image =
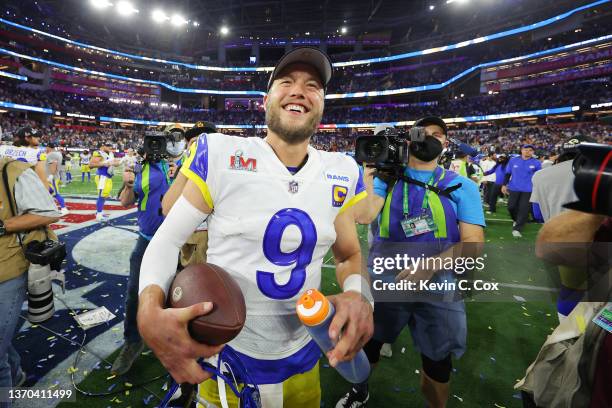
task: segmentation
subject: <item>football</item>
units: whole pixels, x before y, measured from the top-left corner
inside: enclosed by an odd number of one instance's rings
[[[245,323],[246,309],[244,298],[240,288],[236,281],[222,268],[213,264],[195,264],[187,267],[177,274],[171,286],[168,297],[169,306],[175,308],[187,307],[200,302],[213,301],[213,310],[209,313],[192,320],[189,324],[189,331],[192,338],[198,342],[210,345],[220,345],[228,342],[237,336]]]

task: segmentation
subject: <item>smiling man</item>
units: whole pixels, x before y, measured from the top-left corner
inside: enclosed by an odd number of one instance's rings
[[[328,335],[338,344],[327,355],[332,365],[352,359],[370,337],[373,329],[371,296],[366,278],[361,275],[361,257],[352,206],[366,195],[356,162],[346,155],[319,151],[309,145],[323,114],[325,89],[331,78],[332,67],[328,57],[315,48],[298,48],[285,55],[278,63],[269,80],[268,93],[264,100],[268,133],[266,139],[234,137],[217,133],[201,134],[192,146],[176,183],[184,183],[181,195],[172,206],[166,219],[151,241],[143,259],[140,278],[140,300],[138,323],[143,338],[177,382],[201,383],[199,393],[206,403],[221,406],[217,383],[195,362],[198,357],[212,357],[221,349],[196,343],[187,333],[187,321],[212,310],[211,303],[198,304],[186,309],[163,309],[165,298],[175,273],[179,249],[195,229],[207,218],[209,231],[208,262],[221,266],[235,278],[244,293],[247,309],[246,323],[240,334],[226,346],[235,351],[260,390],[264,407],[320,407],[320,390],[318,364],[320,351],[300,322],[295,312],[296,299],[308,288],[320,288],[323,257],[331,247],[336,261],[336,277],[344,293],[329,297],[337,310]],[[229,395],[229,406],[238,407],[237,399]]]

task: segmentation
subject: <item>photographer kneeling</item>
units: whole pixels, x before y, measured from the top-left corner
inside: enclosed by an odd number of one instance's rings
[[[12,344],[22,305],[26,297],[28,262],[25,256],[24,246],[35,240],[44,241],[48,235],[53,236],[52,233],[46,232],[44,228],[59,219],[60,215],[54,202],[46,187],[34,171],[31,164],[9,158],[0,158],[0,318],[0,388],[20,386],[25,380],[25,375],[20,366],[20,358]],[[0,403],[3,408],[10,406],[10,403]]]
[[[395,174],[387,178],[367,168],[363,172],[368,195],[355,218],[357,222],[364,224],[377,220],[376,226],[372,228],[373,239],[368,258],[368,267],[372,268],[375,258],[394,257],[391,253],[419,257],[424,253],[429,258],[476,257],[484,240],[484,217],[478,186],[468,179],[438,166],[438,160],[448,143],[446,125],[439,117],[427,117],[416,121],[410,132],[409,154],[401,154],[407,140],[396,135],[389,138],[389,154],[394,156],[394,163],[381,163],[376,159],[378,169],[389,169]],[[463,300],[449,299],[439,300],[433,296],[420,300],[405,298],[397,302],[376,302],[374,310],[375,333],[364,349],[371,364],[377,364],[383,343],[393,343],[405,326],[409,327],[416,349],[420,351],[422,360],[421,389],[429,407],[445,407],[449,394],[449,381],[452,368],[451,356],[460,357],[466,349],[466,318]],[[454,271],[419,268],[402,270],[397,276],[390,276],[391,282],[400,280],[442,282],[454,280]],[[336,408],[365,406],[369,396],[367,382],[355,385],[337,404]],[[359,140],[355,159],[361,162]],[[375,273],[373,280],[385,277]],[[461,243],[476,243],[463,248]]]
[[[119,375],[127,373],[136,359],[143,350],[144,345],[138,331],[136,318],[138,303],[138,292],[140,268],[143,255],[151,239],[164,220],[161,204],[164,195],[169,189],[176,172],[176,166],[174,162],[180,158],[185,148],[184,130],[178,124],[169,126],[162,132],[151,132],[145,134],[144,143],[143,163],[135,166],[135,172],[128,171],[124,172],[124,185],[120,197],[121,205],[128,206],[137,203],[137,217],[139,229],[139,236],[135,247],[130,257],[130,274],[128,280],[126,299],[126,313],[124,323],[124,344],[111,369],[112,373]]]

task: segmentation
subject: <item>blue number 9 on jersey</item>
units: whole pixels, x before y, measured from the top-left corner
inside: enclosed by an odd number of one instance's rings
[[[266,258],[273,264],[279,266],[285,266],[296,265],[291,271],[289,280],[284,284],[278,284],[274,277],[274,273],[257,270],[257,284],[262,293],[268,297],[275,299],[288,299],[296,295],[301,291],[306,279],[306,268],[311,262],[317,240],[317,233],[314,223],[306,212],[295,208],[287,208],[279,211],[273,215],[266,228],[263,240],[263,251]],[[286,228],[292,224],[300,230],[302,238],[300,245],[294,250],[290,252],[282,252],[281,247],[282,236]]]

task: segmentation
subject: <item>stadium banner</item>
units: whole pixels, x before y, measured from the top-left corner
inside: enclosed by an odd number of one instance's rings
[[[161,92],[158,86],[146,87],[132,85],[88,78],[80,76],[67,74],[59,72],[51,72],[51,78],[55,80],[60,80],[76,84],[86,85],[109,89],[145,94],[154,94],[159,95]]]
[[[496,71],[482,71],[481,76],[481,81],[486,81],[511,77],[519,76],[567,67],[571,67],[582,64],[608,59],[612,58],[612,44],[608,44],[605,48],[592,52],[573,55],[555,60],[538,63],[526,64],[519,67],[505,69],[501,69]]]
[[[139,100],[145,102],[159,102],[161,98],[157,95],[141,95],[117,91],[107,90],[96,90],[83,87],[64,85],[55,83],[50,85],[50,89],[57,91],[71,93],[88,96],[110,98],[122,98],[134,100]]]
[[[605,65],[582,70],[577,70],[567,71],[530,80],[519,81],[503,83],[489,83],[481,84],[481,93],[486,93],[490,91],[495,92],[506,90],[525,88],[530,87],[584,78],[606,75],[612,73],[612,63],[610,63]]]

